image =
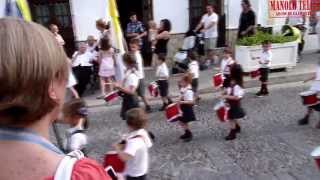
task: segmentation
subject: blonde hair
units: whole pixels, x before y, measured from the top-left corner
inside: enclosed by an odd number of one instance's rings
[[[67,57],[63,49],[56,40],[52,34],[45,28],[35,23],[9,18],[0,19],[0,82],[2,82],[0,89],[0,125],[28,125],[40,119],[54,109],[58,104],[49,97],[49,88],[54,81],[58,81],[63,82],[67,80],[68,74],[68,70]]]

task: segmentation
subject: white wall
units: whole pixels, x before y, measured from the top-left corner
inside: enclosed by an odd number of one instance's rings
[[[158,23],[159,23],[161,19],[168,19],[171,21],[172,25],[172,33],[184,33],[188,30],[189,26],[189,1],[187,0],[153,0],[153,10],[154,20]]]
[[[5,2],[6,1],[2,0],[0,2],[0,17],[4,17],[5,11]]]
[[[108,5],[107,0],[81,0],[81,2],[78,0],[70,0],[70,4],[72,17],[74,26],[75,38],[78,41],[85,41],[88,35],[93,35],[97,38],[99,37],[99,33],[96,29],[95,23],[97,19],[103,18],[107,18],[107,13],[108,8],[107,3]]]

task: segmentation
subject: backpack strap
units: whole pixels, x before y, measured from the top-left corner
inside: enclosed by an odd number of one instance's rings
[[[84,157],[84,154],[80,151],[76,150],[78,151],[74,151],[66,155],[61,161],[58,167],[54,176],[54,180],[71,180],[71,179],[73,168],[76,162]]]

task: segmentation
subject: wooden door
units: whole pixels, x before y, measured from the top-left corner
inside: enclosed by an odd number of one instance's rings
[[[74,35],[72,23],[70,7],[69,2],[68,0],[29,0],[30,7],[32,15],[34,21],[47,27],[51,24],[55,24],[59,26],[60,32],[66,43],[65,45],[65,49],[68,56],[71,56],[75,49]]]

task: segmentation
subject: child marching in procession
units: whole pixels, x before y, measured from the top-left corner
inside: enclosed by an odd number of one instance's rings
[[[71,126],[66,132],[65,151],[68,153],[77,150],[81,150],[86,156],[87,152],[87,146],[88,142],[86,132],[88,128],[88,110],[86,105],[84,101],[80,99],[74,99],[64,104],[63,111],[63,120],[68,124]]]
[[[232,50],[229,48],[225,48],[227,49],[224,49],[223,59],[222,59],[220,68],[223,79],[223,88],[227,88],[230,87],[231,77],[231,72],[230,70],[233,64],[234,66],[235,62],[235,61],[232,57]]]
[[[165,56],[159,56],[158,59],[158,65],[156,71],[156,76],[158,80],[156,81],[159,88],[160,95],[163,103],[163,105],[160,110],[160,111],[164,111],[167,106],[168,105],[172,103],[172,102],[168,95],[169,87],[169,80],[168,82],[169,76],[169,70],[167,65],[165,61],[167,61],[166,60]]]
[[[261,87],[260,91],[257,93],[255,94],[259,97],[266,96],[269,94],[267,86],[268,84],[268,78],[269,70],[272,58],[271,45],[270,41],[265,41],[262,43],[263,51],[259,61],[260,67],[259,72],[260,70],[260,75]]]
[[[318,94],[320,93],[320,60],[318,63],[316,72],[314,76],[304,81],[304,83],[305,83],[312,80],[314,81],[312,85],[311,86],[310,91],[315,93]],[[307,125],[309,122],[310,115],[312,114],[314,110],[320,112],[320,105],[319,103],[317,104],[312,106],[308,106],[307,108],[307,112],[305,116],[305,117],[298,121],[298,124],[301,125]],[[316,128],[320,129],[320,119],[318,123],[316,126]]]
[[[119,93],[123,100],[122,102],[121,111],[120,115],[123,120],[127,120],[126,119],[125,115],[128,110],[139,107],[139,102],[138,97],[136,93],[136,91],[139,85],[139,78],[137,74],[137,65],[135,57],[133,54],[132,54],[127,53],[123,55],[123,60],[127,69],[126,70],[124,79],[122,83],[123,84],[115,83],[114,82],[114,87],[119,90]]]
[[[188,72],[192,74],[192,84],[191,82],[192,89],[194,93],[195,97],[195,99],[197,102],[200,101],[200,98],[198,94],[199,76],[200,72],[199,74],[200,69],[199,67],[198,58],[197,54],[193,51],[192,51],[188,52],[189,63],[188,66]]]
[[[241,99],[243,98],[245,91],[244,93],[243,84],[243,72],[241,66],[237,64],[236,64],[229,70],[231,70],[231,74],[230,79],[231,79],[230,83],[230,87],[227,88],[222,96],[223,99],[225,99],[230,109],[229,109],[228,113],[228,117],[230,125],[230,130],[229,135],[225,137],[225,141],[226,139],[227,141],[236,139],[237,132],[238,133],[240,133],[241,129],[238,120],[244,118],[246,114],[241,106]]]
[[[195,104],[194,99],[194,93],[192,90],[192,85],[191,87],[192,79],[192,74],[188,73],[184,75],[179,83],[181,96],[180,97],[180,101],[178,102],[180,106],[182,112],[182,116],[179,120],[179,125],[183,128],[185,132],[180,138],[186,142],[188,142],[192,140],[193,136],[189,126],[189,122],[196,121],[196,117],[194,112],[193,105]]]
[[[119,143],[114,144],[113,146],[119,156],[120,159],[125,162],[125,168],[123,174],[126,180],[146,180],[149,168],[149,150],[152,146],[152,141],[150,138],[146,129],[148,119],[146,114],[144,110],[140,108],[133,108],[126,113],[127,118],[126,122],[128,127],[129,133],[124,136],[123,140]]]
[[[151,108],[147,99],[145,95],[145,80],[144,82],[145,75],[143,67],[143,61],[142,56],[140,52],[140,40],[138,39],[131,39],[129,43],[129,48],[131,53],[134,54],[137,66],[137,74],[139,78],[139,84],[137,88],[137,92],[138,96],[142,99],[145,105],[145,108],[146,112],[151,112]]]

